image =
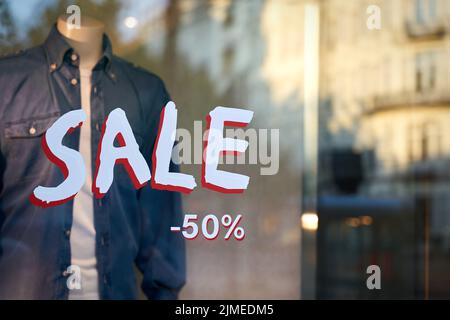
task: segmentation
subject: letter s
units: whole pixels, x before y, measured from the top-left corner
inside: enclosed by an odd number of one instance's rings
[[[61,169],[65,178],[63,182],[55,187],[47,187],[39,186],[34,189],[30,199],[33,204],[42,207],[46,207],[60,205],[72,199],[78,192],[85,181],[86,175],[84,165],[84,160],[79,152],[62,145],[62,141],[66,133],[71,131],[80,126],[86,118],[86,114],[83,110],[79,109],[67,113],[60,117],[46,132],[42,139],[42,146],[48,158]]]

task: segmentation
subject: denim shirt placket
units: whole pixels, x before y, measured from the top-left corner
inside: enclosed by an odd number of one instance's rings
[[[99,199],[94,197],[94,223],[96,231],[96,254],[99,285],[99,295],[102,300],[109,296],[108,289],[111,280],[110,271],[108,270],[109,250],[109,238],[110,230],[109,211],[104,208],[108,195],[107,193],[103,198]],[[101,136],[103,122],[105,118],[105,111],[103,89],[102,82],[107,71],[99,68],[95,68],[92,73],[91,86],[91,149],[92,177],[96,169],[96,157],[99,143]],[[59,86],[65,93],[65,97],[70,106],[64,106],[58,105],[62,113],[69,111],[64,109],[68,107],[73,110],[81,107],[80,74],[78,66],[78,61],[72,61],[70,65],[65,62],[57,69],[51,63],[50,68],[55,80],[50,82]],[[73,200],[65,204],[70,206],[70,210],[64,210],[65,214],[64,219],[64,226],[61,233],[64,238],[60,257],[61,277],[61,282],[57,285],[58,289],[54,297],[67,299],[69,293],[67,285],[67,269],[71,263],[70,236],[70,232],[73,220]],[[77,139],[76,144],[78,148],[79,145],[79,134],[74,134],[73,139]]]
[[[110,231],[109,210],[107,210],[107,200],[109,196],[107,192],[103,198],[97,199],[94,195],[94,220],[96,231],[96,251],[97,265],[99,284],[99,294],[101,299],[107,299],[109,295],[109,288],[111,280],[110,272],[108,264],[110,254],[109,239]],[[92,165],[92,173],[93,178],[96,168],[96,160],[98,148],[101,137],[103,123],[105,119],[104,90],[103,83],[106,79],[105,75],[106,71],[99,68],[94,68],[92,75],[91,106],[91,140],[92,145],[91,149]]]

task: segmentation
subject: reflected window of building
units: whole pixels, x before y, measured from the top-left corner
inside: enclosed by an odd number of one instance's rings
[[[422,128],[421,141],[421,158],[420,160],[424,161],[428,159],[429,157],[429,138],[426,131],[426,128]]]
[[[225,49],[223,53],[223,71],[225,74],[229,74],[231,72],[235,58],[235,54],[234,49],[233,47],[229,47]]]
[[[233,7],[234,6],[230,5],[227,10],[226,15],[224,22],[225,27],[231,27],[234,23],[235,22],[234,19],[233,10],[232,12]]]
[[[415,12],[416,22],[422,24],[430,23],[435,21],[436,20],[437,12],[437,1],[435,0],[415,0]]]
[[[436,123],[428,122],[423,125],[423,134],[425,143],[423,147],[425,151],[425,153],[428,158],[435,159],[439,157],[441,153],[440,138],[440,132],[439,127]]]
[[[416,92],[420,93],[432,90],[436,87],[436,54],[433,52],[423,52],[416,55],[415,78],[416,83],[415,88],[416,88]]]
[[[439,126],[435,123],[431,122],[427,122],[419,124],[411,125],[408,134],[410,143],[409,144],[409,154],[410,162],[422,161],[426,161],[430,159],[436,159],[440,157],[441,153],[441,139],[439,130]]]
[[[420,132],[417,125],[412,125],[410,128],[409,136],[410,140],[410,148],[409,152],[410,156],[410,162],[412,163],[419,160],[420,159],[421,151],[421,141]]]

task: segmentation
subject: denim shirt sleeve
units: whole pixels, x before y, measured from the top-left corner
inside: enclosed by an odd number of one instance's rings
[[[183,237],[178,233],[170,232],[170,226],[182,226],[182,216],[181,195],[177,192],[153,189],[150,185],[139,189],[139,201],[141,213],[141,236],[140,247],[136,261],[137,266],[143,274],[142,288],[148,299],[177,299],[179,292],[185,283],[186,279],[185,243]],[[158,128],[160,111],[170,99],[162,81],[158,79],[158,86],[151,108],[159,112],[152,112],[147,120],[155,138]],[[146,144],[148,148],[144,152],[144,156],[151,169],[151,157],[155,140]],[[171,162],[170,171],[179,171],[178,166]]]

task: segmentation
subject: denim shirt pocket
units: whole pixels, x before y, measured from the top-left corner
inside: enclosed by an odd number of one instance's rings
[[[25,138],[33,138],[42,136],[51,125],[58,119],[59,115],[54,114],[44,117],[27,119],[12,123],[7,123],[4,130],[5,130],[4,134],[6,139]]]
[[[43,173],[49,164],[48,160],[42,148],[41,141],[44,134],[47,130],[58,118],[59,114],[52,113],[52,114],[38,117],[25,119],[13,122],[6,122],[4,126],[4,154],[6,162],[12,167],[15,167],[17,177],[23,178],[32,175],[39,175]]]

